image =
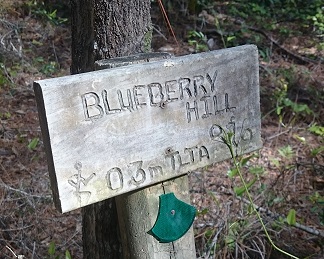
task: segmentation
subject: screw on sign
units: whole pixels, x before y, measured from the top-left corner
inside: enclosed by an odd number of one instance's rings
[[[167,243],[176,241],[180,238],[189,230],[193,223],[196,213],[196,208],[180,200],[175,197],[174,193],[170,193],[159,196],[159,210],[157,218],[155,223],[152,229],[148,233],[154,237],[161,243]]]

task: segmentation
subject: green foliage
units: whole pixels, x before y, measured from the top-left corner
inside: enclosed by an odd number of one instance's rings
[[[196,52],[200,52],[207,51],[208,49],[206,42],[207,42],[207,37],[201,32],[200,32],[193,30],[194,31],[189,31],[187,36],[189,44],[194,47]]]
[[[308,19],[313,22],[314,29],[320,36],[324,36],[324,6],[320,7],[317,7],[316,9],[316,13],[313,15],[308,15]]]
[[[286,159],[290,159],[293,158],[294,154],[294,153],[291,146],[289,145],[287,145],[287,146],[279,148],[278,151],[280,155],[281,156]]]
[[[48,77],[54,74],[58,71],[59,67],[59,65],[54,61],[50,61],[46,60],[42,57],[38,57],[34,59],[34,62],[35,66],[39,67],[39,71],[44,74],[44,75]]]
[[[269,10],[265,6],[261,4],[261,5],[258,3],[253,3],[253,1],[250,1],[250,3],[248,5],[253,13],[261,16],[264,16],[269,14]]]
[[[279,118],[279,122],[283,125],[285,125],[283,120],[284,120],[285,116],[289,124],[290,124],[297,119],[298,116],[302,116],[306,117],[309,115],[313,115],[314,113],[309,107],[307,104],[299,103],[295,102],[288,98],[288,88],[289,84],[288,81],[292,82],[293,72],[291,71],[286,71],[286,75],[285,73],[284,76],[286,78],[281,78],[278,82],[279,85],[274,93],[273,97],[276,101],[276,106],[275,111]]]
[[[310,115],[314,112],[307,106],[309,105],[303,104],[299,104],[295,102],[294,102],[288,98],[284,98],[282,103],[284,107],[290,108],[294,113],[303,113],[307,115]]]
[[[311,150],[311,155],[315,157],[316,156],[324,152],[324,146],[320,146]]]
[[[214,4],[215,6],[215,1],[209,0],[189,0],[187,1],[182,1],[182,5],[186,2],[187,2],[187,7],[190,13],[193,14],[198,14],[204,9],[208,9],[213,8]]]
[[[203,216],[207,214],[209,210],[207,209],[209,208],[205,208],[202,210],[197,210],[196,215],[199,216]]]
[[[324,153],[324,146],[322,146],[312,149],[311,154],[313,156],[317,156],[319,154]]]
[[[301,23],[306,27],[311,26],[315,26],[319,32],[323,32],[324,21],[323,8],[323,0],[314,0],[308,1],[306,5],[304,0],[291,0],[287,1],[281,0],[267,0],[262,1],[254,0],[238,0],[236,1],[230,1],[230,12],[236,16],[240,16],[245,19],[252,16],[257,20],[264,21],[264,19],[268,19],[275,23],[279,21],[293,21],[297,20]],[[267,22],[262,25],[267,27]]]
[[[309,129],[309,131],[317,135],[324,137],[324,126],[320,126],[316,124],[318,123],[314,123],[314,125],[313,123]]]
[[[35,150],[39,142],[39,138],[33,138],[29,143],[27,147],[29,148],[27,149],[34,150]]]
[[[6,119],[4,120],[9,119],[10,119],[11,115],[11,113],[9,112],[3,112],[5,113],[0,113],[0,119]]]
[[[54,257],[54,256],[56,252],[55,242],[54,244],[53,240],[51,243],[50,241],[49,249],[48,250],[48,254],[51,256],[49,257]]]
[[[310,196],[309,195],[309,200],[313,203],[313,207],[311,208],[311,212],[317,215],[319,218],[321,224],[324,225],[324,196],[320,194],[316,191],[315,193]]]
[[[209,8],[213,7],[213,6],[215,3],[215,1],[209,0],[195,0],[198,7],[202,9],[205,8]]]
[[[272,54],[271,51],[271,49],[267,47],[268,48],[263,49],[259,48],[259,54],[261,58],[262,58],[264,62],[269,62]]]
[[[296,223],[296,211],[294,209],[290,209],[290,210],[287,216],[286,220],[289,225],[294,226]]]
[[[68,20],[67,18],[63,18],[58,16],[57,13],[57,9],[51,10],[49,10],[46,6],[43,1],[37,0],[30,0],[25,3],[25,4],[31,13],[32,14],[39,18],[43,19],[44,21],[52,23],[54,25],[58,25],[65,24]]]
[[[50,12],[44,9],[37,9],[39,10],[35,10],[33,13],[41,17],[55,25],[57,25],[62,24],[67,22],[67,18],[62,18],[57,16],[57,10]]]
[[[58,66],[56,62],[52,61],[51,61],[47,63],[46,63],[41,67],[40,72],[41,72],[47,76],[49,76],[57,72],[58,68]]]
[[[10,81],[9,81],[7,76],[5,72],[5,67],[4,63],[1,63],[0,61],[0,88],[3,84],[4,85],[10,84]]]
[[[300,0],[291,0],[287,1],[279,0],[266,0],[262,1],[254,0],[250,1],[246,0],[231,1],[223,2],[226,6],[226,14],[242,22],[240,26],[234,26],[227,21],[222,21],[222,28],[221,39],[225,48],[249,43],[258,45],[260,56],[264,62],[270,62],[273,48],[265,41],[265,37],[259,33],[245,32],[243,28],[254,27],[270,35],[273,30],[276,35],[275,40],[278,36],[289,37],[296,35],[302,35],[305,31],[308,34],[315,34],[316,38],[312,42],[320,52],[324,48],[324,44],[320,42],[317,38],[321,39],[324,38],[324,8],[322,0],[312,0],[307,2]],[[314,58],[311,53],[309,58]],[[298,23],[298,29],[295,28]]]
[[[324,152],[324,126],[317,125],[317,123],[313,123],[308,130],[312,133],[317,135],[321,137],[322,141],[319,142],[319,146],[311,150],[311,155],[314,157]]]
[[[237,186],[234,187],[234,191],[237,196],[241,196],[244,193],[251,188],[252,185],[256,182],[257,178],[254,178],[254,179],[250,181],[245,185],[237,187]]]
[[[65,259],[72,259],[72,257],[69,251],[67,250],[66,249],[65,255]]]
[[[51,241],[49,245],[48,252],[49,258],[47,259],[72,259],[72,257],[69,251],[67,249],[65,252],[64,256],[60,256],[56,250],[56,247],[55,242]]]
[[[235,166],[235,173],[230,172],[231,175],[238,175],[242,183],[242,187],[234,187],[234,191],[237,196],[241,195],[245,192],[250,203],[250,210],[255,213],[272,247],[278,251],[292,258],[298,259],[298,257],[292,255],[276,246],[273,242],[269,234],[260,214],[256,208],[253,201],[252,197],[248,189],[256,182],[256,178],[247,183],[241,171],[243,164],[247,164],[251,157],[247,157],[246,159],[241,159],[241,162],[239,162],[237,156],[233,155],[236,153],[233,146],[235,135],[233,132],[226,132],[220,125],[219,127],[223,133],[221,138],[224,144],[228,147],[232,157],[233,162]],[[225,242],[230,250],[233,247],[235,239],[234,237],[237,236],[234,230],[236,229],[231,227],[234,226],[238,223],[236,222],[231,225],[229,233]],[[296,213],[294,210],[290,210],[286,220],[288,224],[293,225],[296,223],[295,218]],[[288,156],[291,154],[291,148],[286,148],[285,151],[282,151],[283,155]]]
[[[295,156],[295,153],[290,145],[286,145],[288,146],[279,147],[277,151],[278,151],[279,157],[271,158],[270,159],[273,165],[277,167],[280,172],[283,172],[292,168],[295,166],[292,162],[292,160]]]
[[[319,192],[316,191],[314,194],[309,197],[309,200],[313,203],[315,204],[316,203],[324,204],[324,196],[320,195]]]
[[[20,69],[20,65],[15,64],[6,66],[5,62],[0,62],[0,88],[5,86],[9,86],[10,88],[15,86],[14,83],[13,78],[17,75],[17,71]]]
[[[246,157],[242,157],[244,156],[238,158],[238,166],[239,168],[248,167],[248,170],[251,174],[259,176],[260,175],[264,173],[264,167],[255,166],[255,167],[249,165],[250,160],[258,157],[257,154],[253,154]],[[232,178],[238,175],[238,172],[237,167],[234,167],[227,172],[227,175],[231,178]]]
[[[232,251],[235,249],[236,244],[236,238],[238,235],[239,231],[239,223],[237,222],[235,222],[231,224],[230,225],[228,233],[225,238],[225,243],[228,248]]]

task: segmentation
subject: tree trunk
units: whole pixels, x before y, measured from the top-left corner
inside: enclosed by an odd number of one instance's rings
[[[150,0],[133,0],[129,1],[111,0],[95,0],[95,33],[96,37],[95,42],[95,52],[97,60],[107,58],[105,59],[130,55],[136,53],[141,53],[150,51],[152,34],[150,10]]]
[[[72,42],[71,51],[72,59],[71,70],[71,74],[74,74],[92,71],[94,68],[94,53],[93,51],[95,34],[94,36],[94,11],[93,0],[71,0],[71,22]]]
[[[125,56],[136,53],[146,52],[150,50],[151,38],[152,33],[150,13],[150,4],[151,0],[130,0],[126,1],[112,0],[71,0],[72,52],[72,58],[71,73],[74,74],[86,72],[94,70],[94,62],[101,59]],[[83,223],[83,254],[85,259],[118,258],[122,258],[122,250],[120,241],[118,236],[118,223],[115,199],[110,199],[82,208]]]

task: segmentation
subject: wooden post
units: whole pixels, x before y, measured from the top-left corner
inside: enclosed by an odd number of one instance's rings
[[[181,200],[190,203],[190,199],[188,175],[186,175],[137,191],[130,192],[119,196],[115,198],[118,215],[118,221],[123,252],[123,259],[143,259],[147,258],[154,259],[182,259],[195,258],[196,254],[193,227],[181,238],[174,242],[164,244],[159,242],[152,236],[147,233],[152,227],[156,221],[159,208],[159,195],[172,192]],[[171,55],[167,53],[140,53],[142,54],[132,55],[128,57],[124,57],[97,61],[95,63],[96,70],[119,67],[134,64],[138,64],[171,58]]]
[[[126,34],[116,33],[119,25],[123,26],[121,21],[131,18],[129,14],[124,13],[125,17],[117,23],[107,24],[111,20],[113,23],[113,18],[118,19],[115,15],[111,16],[107,19],[107,15],[103,15],[105,10],[111,14],[111,10],[119,8],[122,12],[122,7],[117,3],[111,3],[105,8],[102,6],[107,6],[104,0],[94,1],[95,5],[93,7],[93,2],[88,0],[79,1],[71,1],[73,13],[72,31],[74,35],[72,38],[72,43],[73,51],[72,73],[76,73],[85,72],[93,70],[93,65],[94,59],[100,59],[122,55],[138,51],[139,47],[143,51],[150,50],[150,30],[143,34],[144,41],[138,43],[130,38],[125,40]],[[95,204],[90,205],[83,209],[83,222],[84,258],[99,258],[105,254],[110,256],[110,258],[120,258],[120,247],[117,236],[116,227],[115,201],[112,199]],[[129,202],[133,196],[126,194],[123,200],[118,200],[117,205],[119,213],[119,225],[121,221],[126,224],[137,219],[128,217],[127,214],[122,213],[120,208],[126,207],[132,210],[138,207],[137,203]],[[127,256],[130,252],[129,247],[137,241],[130,239],[125,239],[122,234],[122,246],[124,258],[136,258]],[[195,253],[193,231],[191,230],[185,240],[190,240],[187,246],[191,249],[185,250],[190,252],[190,258],[195,258]],[[154,224],[158,207],[148,206],[155,210],[149,214],[149,223]],[[156,249],[152,249],[141,255],[147,257],[135,257],[138,258],[155,258]],[[144,21],[140,25],[145,28],[148,24],[146,20],[151,17],[145,13],[146,18],[140,17]],[[129,27],[137,31],[141,32],[140,27],[132,22]],[[149,225],[145,224],[137,226],[147,233]],[[158,199],[158,195],[163,188],[159,186],[157,189],[155,205],[157,205]],[[93,43],[95,40],[98,44],[97,49],[93,50]],[[187,192],[185,200],[189,199],[189,189],[187,185],[186,192]],[[138,195],[146,197],[145,191],[140,191]],[[183,176],[181,181],[188,182],[187,176]],[[168,249],[174,255],[175,253],[173,249]],[[155,247],[159,247],[158,243],[155,241]],[[97,70],[101,64],[97,62]],[[150,241],[154,242],[152,237],[149,236]],[[148,5],[143,2],[138,1],[143,5]],[[161,57],[154,57],[155,61]],[[128,49],[123,46],[129,45]],[[135,25],[138,28],[130,27]],[[112,33],[116,34],[111,38]],[[101,229],[99,224],[103,224]],[[109,208],[110,212],[105,211]],[[175,193],[178,193],[175,187]],[[106,29],[110,26],[110,30]]]
[[[140,191],[129,193],[116,197],[116,201],[122,241],[123,246],[124,258],[140,259],[144,258],[157,259],[181,259],[196,258],[194,235],[192,226],[189,231],[180,239],[170,243],[160,243],[153,237],[146,232],[151,229],[155,222],[159,208],[159,195],[172,192],[183,201],[190,203],[190,198],[188,180],[188,176],[186,175],[181,177],[150,187],[144,189]]]

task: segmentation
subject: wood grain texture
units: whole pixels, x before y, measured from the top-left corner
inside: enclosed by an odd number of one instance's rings
[[[235,131],[235,143],[239,154],[253,151],[261,147],[258,66],[258,53],[255,46],[248,45],[229,49],[192,55],[143,64],[92,72],[60,78],[37,81],[34,85],[46,145],[47,149],[51,178],[56,179],[56,183],[53,187],[57,207],[63,212],[71,210],[156,183],[180,176],[192,170],[229,158],[230,154],[225,145],[221,143],[219,126],[229,131]]]
[[[99,70],[106,69],[114,68],[124,66],[135,64],[140,64],[154,61],[158,61],[171,58],[173,55],[169,53],[165,52],[150,52],[148,53],[141,53],[130,55],[126,57],[120,57],[108,59],[99,60],[95,62],[95,70]]]
[[[193,228],[191,227],[185,235],[176,241],[168,243],[160,243],[152,236],[147,233],[155,223],[159,209],[159,201],[158,196],[167,193],[173,192],[177,198],[185,202],[190,203],[188,176],[186,175],[163,183],[148,187],[140,191],[136,191],[133,193],[128,193],[116,197],[116,201],[118,212],[118,216],[120,228],[121,238],[123,245],[124,258],[143,258],[156,259],[195,258],[195,248]]]

